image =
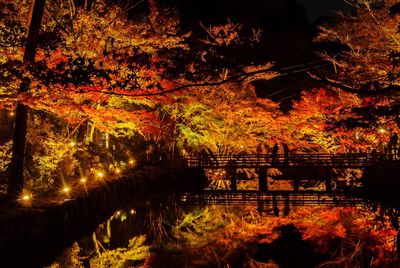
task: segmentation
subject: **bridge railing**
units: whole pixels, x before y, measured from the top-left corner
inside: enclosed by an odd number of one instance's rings
[[[227,167],[231,166],[244,167],[273,166],[286,166],[290,167],[303,166],[329,166],[333,167],[338,166],[363,167],[376,160],[387,158],[387,155],[381,154],[359,153],[357,154],[249,154],[227,155],[203,155],[187,158],[187,162],[189,166],[214,167]]]

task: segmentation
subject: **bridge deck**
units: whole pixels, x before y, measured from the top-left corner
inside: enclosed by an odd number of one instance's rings
[[[392,159],[390,156],[382,154],[361,153],[357,154],[291,154],[287,155],[283,154],[250,154],[228,155],[213,155],[190,157],[187,160],[189,167],[199,167],[215,169],[231,167],[242,168],[258,168],[263,167],[267,168],[280,167],[316,167],[339,168],[364,168],[371,165],[377,160]]]

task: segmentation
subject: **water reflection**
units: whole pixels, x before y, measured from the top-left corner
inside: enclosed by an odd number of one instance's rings
[[[332,261],[350,267],[360,267],[361,263],[373,263],[377,267],[396,267],[395,237],[397,233],[390,223],[390,217],[384,213],[388,211],[378,206],[375,212],[370,208],[342,207],[295,207],[287,217],[276,217],[259,213],[255,207],[232,207],[213,206],[185,208],[166,203],[145,208],[126,207],[115,212],[111,218],[99,226],[93,234],[82,239],[64,252],[52,267],[227,267],[259,267],[264,264],[270,267],[311,267]],[[71,266],[71,259],[79,260],[75,265]],[[68,262],[70,266],[62,265]]]

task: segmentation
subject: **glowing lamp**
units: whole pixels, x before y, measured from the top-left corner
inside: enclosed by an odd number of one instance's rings
[[[76,142],[75,141],[71,141],[70,144],[71,148],[72,147],[76,146]]]
[[[88,180],[84,177],[83,176],[80,180],[81,183],[86,183],[87,181]]]
[[[70,188],[67,186],[66,186],[61,190],[66,194],[68,194],[70,192]]]
[[[14,116],[16,114],[13,112],[9,112],[10,117],[11,116]]]
[[[132,159],[130,159],[128,163],[130,164],[128,165],[134,165],[135,163],[136,162]]]
[[[117,211],[116,214],[118,216],[120,216],[121,212],[119,211]]]
[[[32,198],[32,194],[26,191],[23,191],[23,192],[19,199],[19,202],[24,205],[29,206],[31,205]]]
[[[130,212],[130,214],[134,215],[135,214],[135,210],[133,209],[131,209]]]
[[[26,202],[31,200],[32,199],[32,195],[28,193],[25,193],[23,194],[21,200],[22,198],[22,201]]]
[[[379,131],[379,133],[383,134],[384,133],[387,131],[383,128],[380,128]]]
[[[102,171],[98,171],[96,175],[97,175],[98,178],[103,178],[104,177],[104,173]]]
[[[118,168],[116,168],[115,171],[116,174],[120,174],[121,172],[122,171]]]

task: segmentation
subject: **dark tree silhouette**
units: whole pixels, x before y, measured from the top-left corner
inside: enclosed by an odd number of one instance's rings
[[[17,103],[16,117],[13,142],[12,157],[10,169],[10,173],[7,192],[8,196],[13,197],[18,196],[22,191],[24,184],[24,179],[23,175],[25,152],[25,147],[27,128],[28,109],[23,103]],[[34,0],[32,3],[29,22],[29,28],[27,40],[25,47],[23,62],[25,68],[26,67],[34,62],[36,52],[39,39],[39,34],[46,0]],[[29,78],[24,78],[19,90],[21,93],[29,91],[29,86],[30,82]]]

